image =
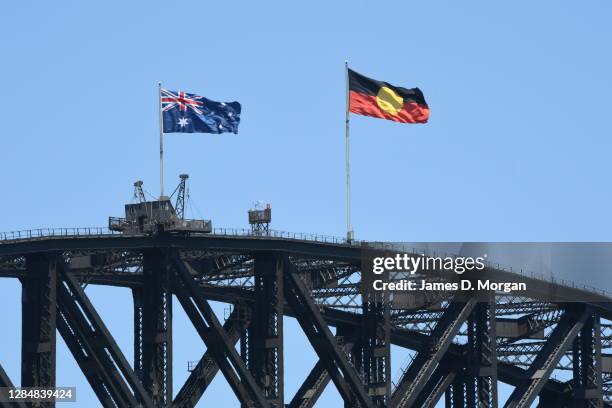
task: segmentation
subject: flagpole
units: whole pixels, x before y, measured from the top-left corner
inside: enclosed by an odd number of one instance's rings
[[[161,87],[162,83],[158,81],[158,92],[159,114],[159,120],[160,142],[160,200],[164,195],[164,188],[163,167],[163,120],[162,108],[161,97]]]
[[[351,208],[350,183],[350,140],[349,136],[350,124],[349,116],[350,108],[350,98],[349,83],[348,60],[345,60],[346,94],[346,106],[345,129],[346,134],[345,138],[346,148],[345,156],[346,160],[346,195],[347,217],[347,242],[350,243],[353,241],[353,232],[351,224],[351,217],[350,212]]]

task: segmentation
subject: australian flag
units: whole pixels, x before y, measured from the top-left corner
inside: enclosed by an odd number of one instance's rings
[[[239,102],[217,102],[192,94],[161,89],[161,97],[163,128],[163,133],[211,133],[218,134],[226,132],[238,133],[238,128],[240,120],[241,106]]]

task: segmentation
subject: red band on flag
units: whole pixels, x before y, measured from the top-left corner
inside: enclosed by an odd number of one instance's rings
[[[376,96],[357,92],[351,90],[349,94],[350,98],[349,102],[350,112],[362,115],[375,117],[403,123],[427,123],[429,116],[429,108],[425,106],[412,101],[405,102],[400,110],[395,114],[383,110],[380,106]]]

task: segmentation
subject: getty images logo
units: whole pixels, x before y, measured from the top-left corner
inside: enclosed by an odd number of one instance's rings
[[[419,256],[414,256],[407,254],[398,254],[394,256],[373,258],[373,273],[378,275],[382,274],[386,271],[391,272],[407,272],[412,275],[419,271],[453,271],[458,274],[462,274],[467,271],[477,270],[479,271],[485,268],[485,263],[486,253],[481,257],[430,257],[423,254]]]

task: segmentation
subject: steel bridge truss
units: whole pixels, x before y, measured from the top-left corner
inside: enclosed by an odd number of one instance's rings
[[[0,276],[18,278],[22,286],[22,316],[21,387],[51,387],[56,385],[56,332],[61,335],[103,407],[194,407],[218,373],[226,379],[241,407],[276,408],[313,408],[327,386],[334,385],[347,408],[386,408],[433,407],[441,401],[448,407],[486,407],[525,408],[537,403],[539,407],[605,407],[612,403],[612,355],[606,352],[612,345],[612,329],[609,309],[586,303],[552,303],[533,297],[481,292],[478,297],[462,298],[442,294],[425,298],[395,299],[389,295],[365,290],[367,279],[361,275],[359,257],[323,256],[272,249],[189,249],[162,245],[143,248],[36,251],[0,257]],[[87,284],[121,286],[132,290],[134,309],[134,362],[128,362],[85,292]],[[172,298],[177,298],[205,345],[201,357],[176,395],[172,393]],[[283,318],[295,318],[319,358],[294,395],[285,396]],[[411,356],[407,364],[391,367],[391,344],[408,349]],[[233,306],[226,319],[219,319],[208,302],[221,301]],[[499,401],[498,381],[515,387],[506,401]],[[0,365],[0,386],[12,386],[12,382]],[[36,406],[51,407],[56,404],[47,401]]]

